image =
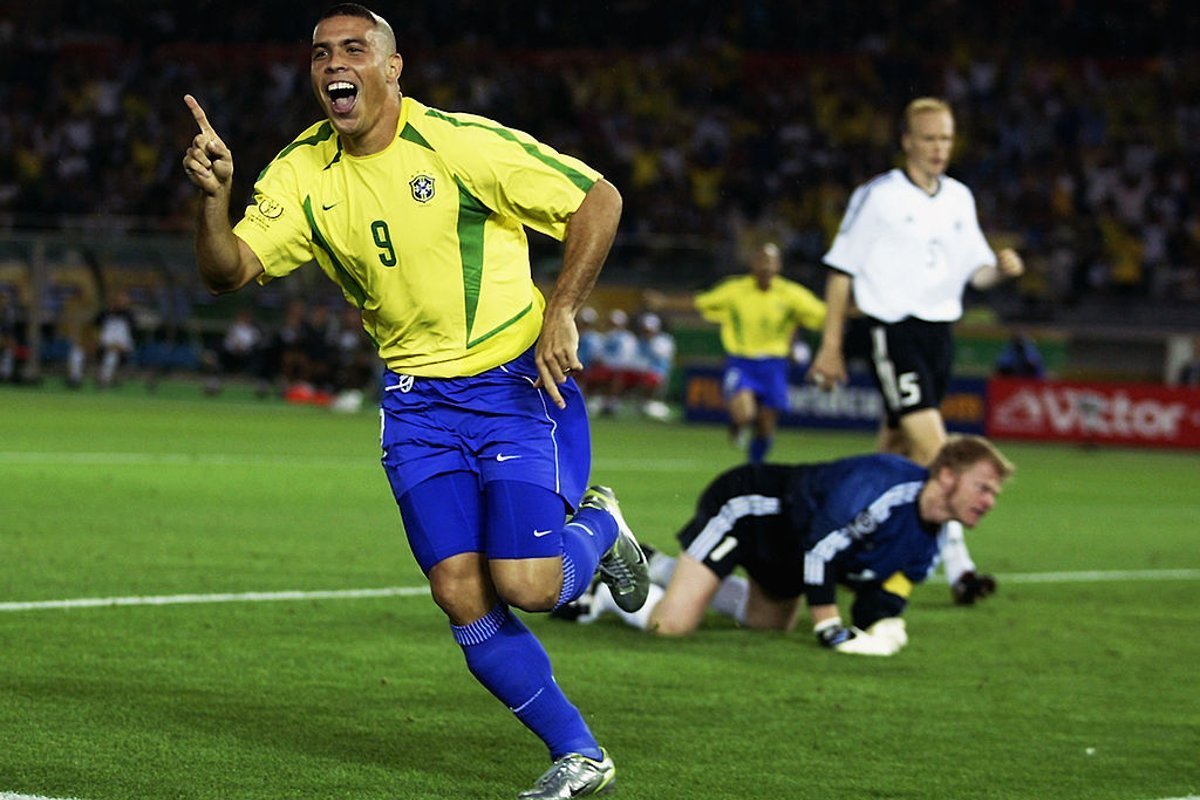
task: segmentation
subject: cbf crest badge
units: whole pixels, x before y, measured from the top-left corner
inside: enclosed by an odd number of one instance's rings
[[[432,176],[422,174],[414,177],[409,183],[413,198],[418,202],[424,204],[432,200],[435,194],[435,182]]]

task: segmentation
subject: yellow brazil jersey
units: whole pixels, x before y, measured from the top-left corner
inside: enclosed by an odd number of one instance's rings
[[[802,326],[814,330],[824,325],[825,304],[805,287],[788,279],[775,276],[766,292],[759,289],[754,276],[746,275],[726,279],[711,289],[696,296],[695,306],[707,320],[721,324],[720,333],[723,348],[731,355],[753,358],[789,356],[795,328]]]
[[[526,134],[474,115],[438,111],[405,97],[396,137],[384,151],[364,157],[349,156],[328,121],[313,125],[287,147],[259,174],[253,201],[234,230],[264,263],[263,282],[285,275],[314,260],[362,312],[363,323],[387,366],[397,372],[428,377],[471,376],[504,363],[523,353],[540,334],[545,301],[531,279],[525,225],[562,241],[568,221],[600,174],[578,160],[554,151]]]

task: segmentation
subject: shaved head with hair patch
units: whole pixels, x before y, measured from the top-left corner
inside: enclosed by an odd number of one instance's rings
[[[384,53],[388,55],[398,52],[396,36],[392,27],[386,19],[360,4],[356,3],[340,3],[331,7],[318,18],[317,25],[322,21],[337,16],[350,16],[369,20],[375,24],[375,32],[384,37]],[[316,32],[314,27],[314,37]]]

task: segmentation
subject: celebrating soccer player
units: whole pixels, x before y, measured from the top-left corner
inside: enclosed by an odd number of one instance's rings
[[[402,63],[391,26],[358,3],[342,3],[325,13],[314,28],[310,82],[326,118],[301,133],[259,174],[252,202],[234,227],[229,216],[233,157],[194,97],[185,98],[199,129],[182,162],[186,173],[202,193],[195,241],[200,278],[216,294],[279,278],[314,260],[355,307],[387,368],[383,406],[383,465],[400,510],[408,541],[473,675],[547,745],[552,764],[522,798],[578,797],[609,791],[616,777],[613,762],[555,681],[546,651],[510,608],[545,612],[576,598],[598,570],[626,609],[641,607],[649,586],[644,555],[624,521],[611,489],[585,486],[591,464],[586,404],[569,373],[580,369],[575,318],[594,284],[614,237],[623,204],[617,190],[586,164],[487,118],[433,109],[399,92]],[[532,283],[525,226],[565,241],[563,268],[548,300]]]

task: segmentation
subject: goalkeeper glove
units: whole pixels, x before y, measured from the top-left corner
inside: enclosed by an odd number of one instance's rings
[[[905,621],[898,617],[888,617],[879,620],[867,628],[866,633],[879,638],[891,641],[896,645],[897,650],[903,648],[908,642]]]
[[[876,636],[855,628],[847,628],[843,626],[840,618],[835,617],[814,625],[813,629],[819,643],[840,653],[860,655],[881,656],[891,656],[899,650],[900,645],[893,639]]]
[[[997,586],[996,579],[990,575],[977,575],[972,571],[966,571],[952,585],[952,593],[955,603],[962,605],[973,605],[977,599],[982,599],[996,592]]]

